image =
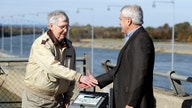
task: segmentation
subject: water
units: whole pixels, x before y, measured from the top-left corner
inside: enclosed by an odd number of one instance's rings
[[[104,73],[104,72],[101,66],[101,62],[105,60],[111,60],[112,63],[115,64],[118,56],[119,50],[101,49],[94,48],[94,53],[93,68],[93,72],[94,76],[100,75],[100,74]],[[174,69],[178,74],[188,76],[192,76],[192,55],[182,54],[175,54],[174,59]],[[12,47],[13,45],[12,51],[13,53],[12,54],[20,56],[27,57],[29,56],[30,48],[33,41],[34,36],[32,35],[26,35],[28,36],[23,36],[23,49],[21,50],[20,47],[20,36],[16,36],[12,37]],[[167,53],[159,53],[159,52],[155,54],[155,64],[154,71],[157,72],[167,72],[171,70],[171,54]],[[154,77],[154,86],[162,87],[164,88],[171,89],[170,84],[168,79],[163,77],[155,76]],[[2,48],[8,53],[12,52],[10,47],[11,43],[10,38],[6,38],[8,37],[4,38],[4,45],[3,47],[1,43],[0,46],[1,50]],[[76,49],[77,57],[83,56],[84,53],[92,55],[91,54],[91,49],[89,48],[80,48],[78,47],[74,49]],[[182,82],[184,89],[187,93],[192,94],[192,83]],[[2,40],[0,37],[0,41],[2,44]],[[21,51],[23,51],[21,54],[20,50]],[[38,36],[37,34],[36,37]]]

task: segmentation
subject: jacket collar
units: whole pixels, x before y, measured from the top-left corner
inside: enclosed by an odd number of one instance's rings
[[[66,38],[64,38],[64,40],[60,42],[58,41],[50,29],[49,31],[48,29],[47,34],[50,38],[55,46],[58,46],[63,48],[64,47],[71,47],[71,41],[70,41]]]

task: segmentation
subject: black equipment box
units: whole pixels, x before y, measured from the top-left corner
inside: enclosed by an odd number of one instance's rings
[[[79,95],[78,95],[69,107],[70,108],[109,108],[109,98],[108,93],[100,92],[83,91],[80,91]]]

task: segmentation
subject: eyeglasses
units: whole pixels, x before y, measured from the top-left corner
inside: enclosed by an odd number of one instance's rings
[[[61,26],[55,25],[56,27],[62,30],[70,30],[71,28],[71,26],[69,25],[65,26]]]

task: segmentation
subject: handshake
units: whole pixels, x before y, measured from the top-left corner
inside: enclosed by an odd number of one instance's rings
[[[85,88],[94,87],[98,84],[98,82],[95,78],[88,69],[87,74],[87,76],[82,75],[79,80],[79,82],[77,86],[79,87],[77,88],[87,89]]]

